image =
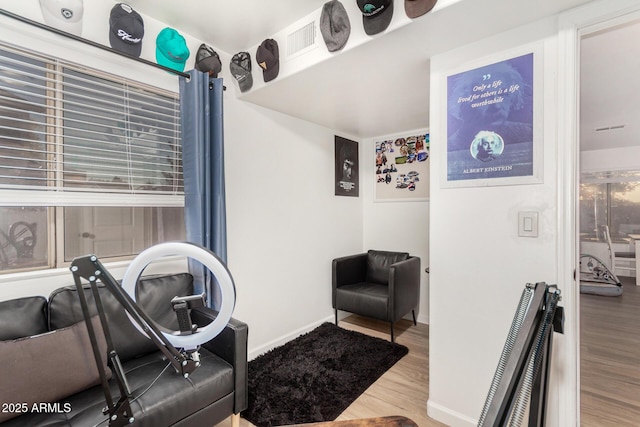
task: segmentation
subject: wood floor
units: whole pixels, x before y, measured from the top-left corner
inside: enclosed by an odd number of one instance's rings
[[[635,287],[635,279],[620,277],[623,283],[623,294],[618,297],[606,297],[581,294],[581,427],[610,427],[640,426],[640,287]]]
[[[428,341],[429,334],[428,325],[420,324],[414,327],[412,321],[402,320],[395,325],[396,342],[409,347],[409,354],[404,357],[382,376],[339,416],[336,420],[345,420],[400,415],[412,419],[419,427],[436,427],[445,425],[427,417],[428,382],[429,378],[428,369]],[[353,315],[339,322],[340,327],[387,339],[389,339],[389,332],[388,323],[373,320]],[[255,426],[241,417],[240,427]],[[231,425],[228,420],[215,427],[227,427]]]

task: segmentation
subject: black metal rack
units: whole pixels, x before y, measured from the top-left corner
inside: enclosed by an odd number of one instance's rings
[[[119,427],[131,424],[135,421],[131,407],[132,397],[128,383],[118,355],[113,345],[104,309],[97,285],[97,280],[101,281],[109,291],[142,329],[171,364],[177,373],[181,374],[186,379],[199,365],[199,355],[197,351],[178,351],[167,339],[154,322],[131,298],[104,267],[94,254],[73,259],[70,269],[73,274],[90,340],[105,396],[106,404],[105,414],[109,416],[109,427]],[[96,332],[93,326],[84,287],[81,278],[88,280],[92,291],[97,311],[107,345],[107,355],[119,388],[120,396],[115,403],[109,387],[105,370],[101,362],[102,358],[98,344]],[[181,306],[174,306],[179,318],[184,317],[188,302],[178,298],[178,304],[185,303]],[[186,319],[186,323],[191,324],[190,319]]]
[[[525,412],[514,409],[524,401],[528,401],[528,427],[545,426],[547,396],[551,361],[553,332],[563,333],[564,312],[562,307],[557,306],[560,296],[560,292],[555,285],[551,285],[541,282],[534,285],[527,284],[515,317],[488,395],[478,426],[500,427],[510,425],[519,425]],[[526,383],[528,387],[522,387]]]

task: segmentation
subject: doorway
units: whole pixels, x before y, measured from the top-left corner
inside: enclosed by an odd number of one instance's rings
[[[640,65],[640,50],[636,42],[640,37],[640,18],[629,13],[579,32],[579,135],[578,142],[580,161],[578,188],[579,247],[580,253],[596,254],[617,276],[622,284],[622,295],[609,296],[579,294],[580,325],[580,413],[581,425],[586,427],[607,425],[634,426],[640,417],[640,314],[640,287],[636,286],[635,271],[619,270],[609,262],[609,248],[599,230],[606,225],[610,231],[615,251],[633,251],[635,246],[630,246],[629,234],[640,233],[640,125],[637,120],[640,109],[640,101],[632,95],[640,92],[640,80],[637,76]]]

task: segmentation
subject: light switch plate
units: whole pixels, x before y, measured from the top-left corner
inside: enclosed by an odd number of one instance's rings
[[[529,211],[531,212],[518,212],[518,235],[522,237],[538,237],[538,212]]]

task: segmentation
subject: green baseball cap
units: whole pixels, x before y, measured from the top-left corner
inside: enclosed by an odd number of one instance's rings
[[[181,72],[184,71],[185,65],[190,53],[183,36],[181,35],[174,29],[168,27],[161,30],[156,39],[156,60],[158,64]]]

